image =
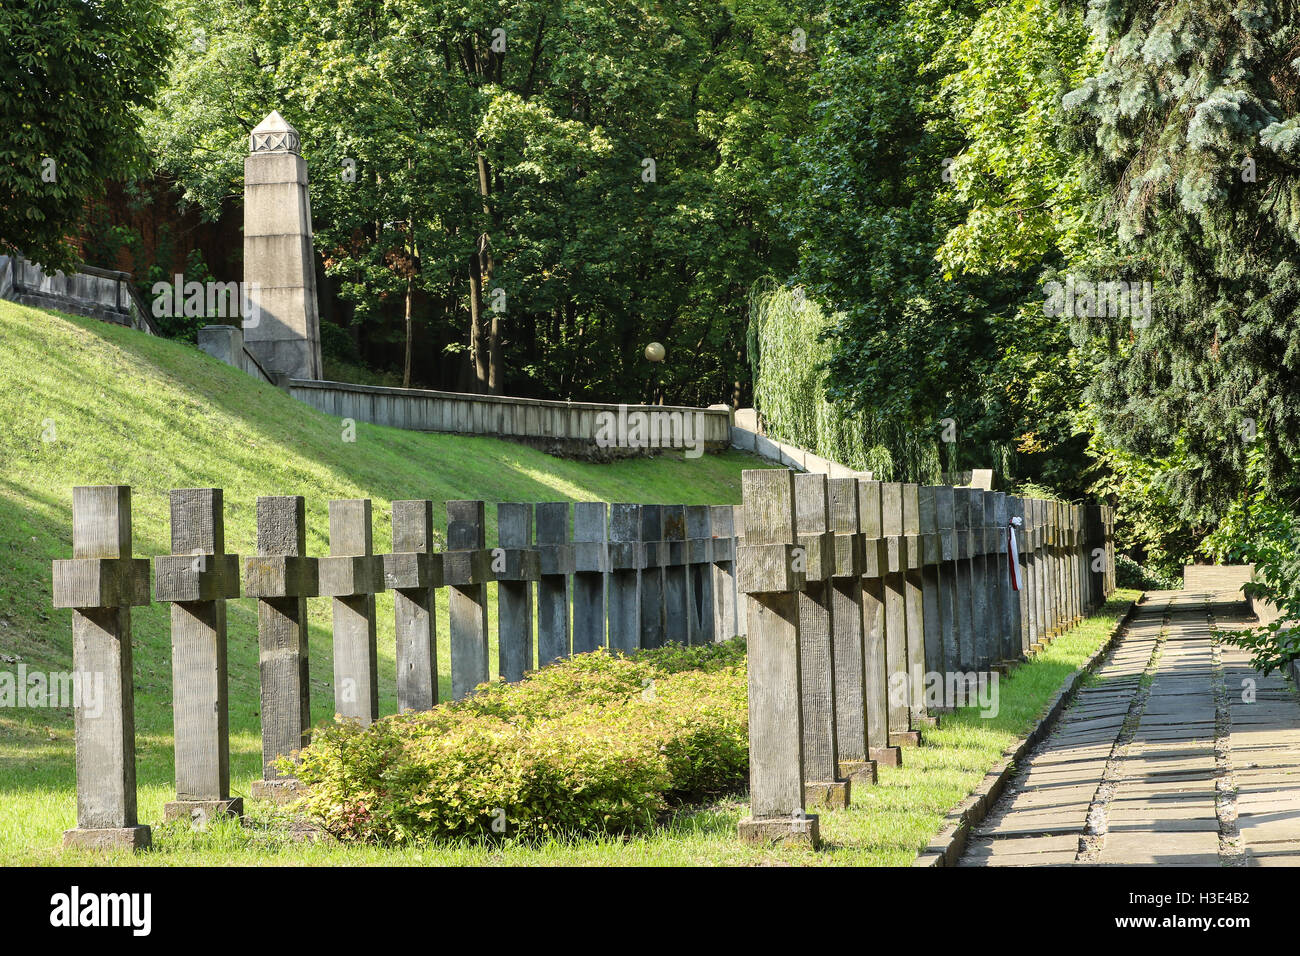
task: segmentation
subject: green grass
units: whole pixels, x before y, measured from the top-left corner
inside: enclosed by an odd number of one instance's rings
[[[0,436],[0,669],[11,670],[19,657],[32,669],[63,670],[70,668],[70,613],[50,609],[50,561],[70,554],[70,489],[77,484],[124,483],[133,485],[136,555],[151,556],[169,551],[167,492],[172,487],[225,487],[228,550],[246,555],[254,549],[256,495],[293,493],[307,496],[311,553],[327,553],[327,500],[368,495],[375,501],[377,551],[390,547],[389,504],[396,497],[709,502],[738,502],[740,470],[757,462],[739,453],[688,460],[672,456],[604,465],[568,462],[494,439],[419,434],[358,424],[356,444],[342,443],[339,423],[183,345],[149,338],[115,326],[0,303],[0,391],[5,409]],[[907,865],[1008,746],[1027,731],[1065,678],[1100,645],[1135,592],[1119,592],[1104,609],[1001,684],[999,716],[986,720],[971,708],[949,716],[899,768],[881,768],[878,788],[857,790],[852,809],[821,813],[823,852],[743,846],[735,838],[737,821],[748,812],[743,794],[678,816],[644,836],[535,844],[467,842],[394,848],[293,843],[268,808],[252,808],[249,828],[222,823],[200,833],[183,824],[159,825],[163,802],[173,796],[168,611],[162,604],[135,610],[134,624],[140,820],[155,825],[154,849],[146,854],[91,857],[59,850],[60,832],[76,822],[71,712],[0,710],[0,864],[209,865]],[[245,598],[229,605],[232,790],[244,796],[260,769],[255,605]],[[313,601],[312,608],[312,715],[318,722],[332,716],[329,602]],[[395,711],[391,596],[379,596],[382,712]],[[438,621],[443,694],[449,691],[445,601]],[[41,440],[52,420],[57,441]]]
[[[735,452],[687,460],[678,453],[603,465],[557,459],[523,446],[490,438],[425,434],[357,424],[355,444],[344,442],[340,420],[326,416],[188,346],[99,322],[0,302],[0,391],[4,409],[0,424],[0,670],[14,670],[20,659],[31,670],[67,671],[71,665],[71,613],[50,608],[51,561],[71,554],[71,488],[83,484],[131,484],[135,554],[149,557],[170,552],[168,492],[174,487],[224,487],[227,550],[244,555],[255,551],[255,506],[257,495],[300,494],[306,496],[310,552],[328,554],[328,500],[369,496],[374,502],[376,552],[391,550],[390,502],[395,498],[432,498],[440,520],[442,500],[461,498],[507,501],[583,500],[739,503],[741,469],[764,466],[757,458]],[[50,861],[61,831],[75,823],[74,756],[70,710],[0,710],[0,863]],[[172,788],[169,610],[159,603],[133,613],[140,819],[156,822]],[[230,713],[232,788],[243,795],[260,770],[256,603],[242,598],[229,606]],[[329,601],[310,601],[313,719],[318,722],[333,716]],[[382,713],[396,711],[392,596],[377,597]],[[438,625],[442,694],[450,694],[446,602],[440,599]],[[495,535],[495,510],[488,506],[489,538]],[[495,634],[495,592],[488,599]]]

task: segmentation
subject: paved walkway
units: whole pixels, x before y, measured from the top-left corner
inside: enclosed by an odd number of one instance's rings
[[[1212,625],[1227,629],[1255,621],[1233,592],[1150,592],[1094,679],[1088,681],[980,827],[974,831],[959,865],[1039,866],[1062,865],[1300,865],[1300,697],[1278,673],[1263,678],[1249,666],[1249,653],[1213,639]]]

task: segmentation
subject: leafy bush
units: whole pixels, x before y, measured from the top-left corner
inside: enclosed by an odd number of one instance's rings
[[[492,682],[470,697],[423,712],[386,717],[365,730],[354,722],[340,722],[316,731],[296,768],[282,760],[308,788],[298,808],[323,828],[342,840],[387,843],[503,832],[527,838],[558,834],[628,831],[649,825],[669,806],[743,786],[748,770],[747,686],[743,641],[687,649],[677,644],[623,658],[599,650],[548,666],[513,684]]]
[[[1181,580],[1164,574],[1160,569],[1143,566],[1127,555],[1121,553],[1116,555],[1116,583],[1118,587],[1142,590],[1175,590],[1183,588]]]

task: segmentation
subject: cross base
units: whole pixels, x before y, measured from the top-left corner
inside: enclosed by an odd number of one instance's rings
[[[75,828],[64,831],[63,844],[64,848],[82,849],[98,852],[118,850],[139,851],[151,847],[151,828],[145,824],[119,828]]]

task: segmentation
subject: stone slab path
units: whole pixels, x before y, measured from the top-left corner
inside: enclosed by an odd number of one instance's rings
[[[1033,753],[983,823],[973,831],[959,866],[1155,865],[1180,866],[1300,865],[1300,696],[1278,673],[1264,678],[1250,666],[1248,653],[1214,638],[1214,626],[1229,630],[1255,621],[1236,592],[1150,592],[1096,675],[1084,683],[1047,738]]]

